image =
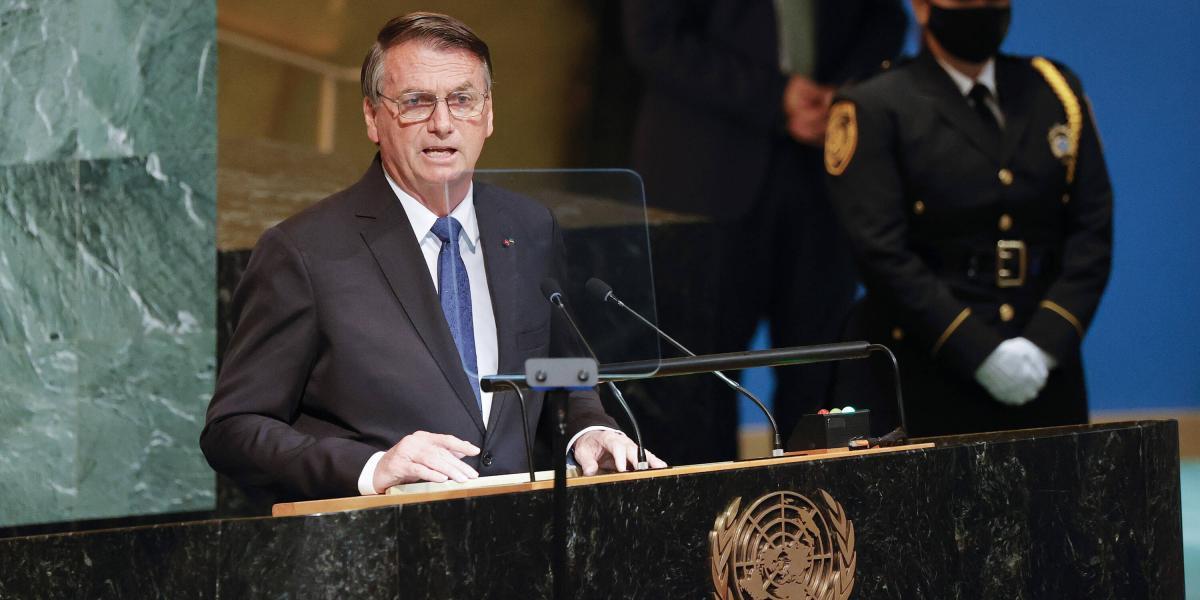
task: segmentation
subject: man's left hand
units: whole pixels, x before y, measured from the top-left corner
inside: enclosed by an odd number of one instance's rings
[[[597,430],[585,433],[576,440],[573,446],[573,454],[584,475],[594,475],[602,470],[623,472],[627,469],[636,470],[638,447],[631,439],[619,432],[608,430]],[[664,468],[668,465],[647,450],[646,455],[650,468]]]

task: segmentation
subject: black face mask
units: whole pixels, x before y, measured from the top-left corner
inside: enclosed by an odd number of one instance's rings
[[[996,54],[1006,35],[1011,19],[1011,6],[947,9],[932,5],[927,26],[930,32],[946,51],[958,58],[973,63],[982,63]]]

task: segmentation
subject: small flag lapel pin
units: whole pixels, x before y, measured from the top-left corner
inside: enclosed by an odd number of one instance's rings
[[[503,247],[508,248],[514,246],[516,243],[515,239],[509,237],[505,237],[502,242]]]

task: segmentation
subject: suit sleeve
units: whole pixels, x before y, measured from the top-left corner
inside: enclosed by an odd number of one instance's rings
[[[836,100],[831,119],[845,112],[836,108],[839,103],[849,103],[856,115],[857,139],[849,163],[839,176],[832,169],[828,178],[832,203],[849,236],[871,293],[893,304],[905,329],[939,361],[967,378],[973,377],[975,371],[1002,340],[998,333],[972,314],[966,304],[957,298],[912,249],[909,243],[907,212],[896,144],[895,116],[863,94],[856,97]],[[831,134],[826,144],[836,144],[837,136]],[[830,130],[835,131],[839,128],[831,120]]]
[[[839,59],[830,76],[830,82],[841,85],[865,78],[879,71],[882,61],[896,58],[901,51],[908,26],[908,16],[899,0],[867,0],[862,10],[863,18],[859,27],[854,28],[855,42]]]
[[[337,437],[315,437],[298,431],[291,425],[299,418],[301,398],[318,351],[317,306],[302,254],[280,229],[272,228],[259,241],[233,298],[232,310],[237,326],[230,343],[200,439],[201,447],[211,467],[242,484],[274,490],[288,497],[318,498],[358,495],[357,478],[363,466],[376,449],[361,443]]]
[[[626,0],[622,5],[626,46],[632,62],[645,78],[648,87],[679,102],[717,112],[734,122],[762,129],[777,129],[783,122],[782,98],[787,79],[778,68],[751,60],[705,37],[706,18],[704,3],[687,0]]]
[[[1083,337],[1093,318],[1108,280],[1111,266],[1113,193],[1092,111],[1075,76],[1060,66],[1076,94],[1082,101],[1082,128],[1078,152],[1075,179],[1070,186],[1067,206],[1066,234],[1061,261],[1061,273],[1048,290],[1024,332],[1025,337],[1059,360],[1065,360],[1077,353]]]

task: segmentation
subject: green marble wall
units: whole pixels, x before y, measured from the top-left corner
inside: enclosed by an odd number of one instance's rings
[[[0,0],[0,526],[208,509],[213,507],[213,477],[196,445],[215,373],[215,0]]]

